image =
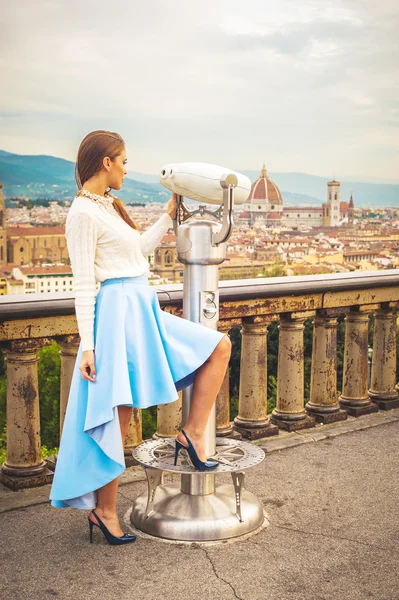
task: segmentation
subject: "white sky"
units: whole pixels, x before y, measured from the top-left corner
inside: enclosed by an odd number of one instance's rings
[[[399,3],[395,0],[281,0],[115,0],[111,2],[84,0],[21,0],[3,3],[0,15],[0,60],[2,91],[0,95],[0,149],[21,154],[48,154],[74,160],[80,140],[93,129],[108,129],[119,132],[126,140],[129,170],[156,173],[165,162],[198,161],[212,162],[236,169],[259,169],[264,160],[270,171],[301,171],[321,175],[377,177],[399,181],[399,151],[398,136],[399,114]]]

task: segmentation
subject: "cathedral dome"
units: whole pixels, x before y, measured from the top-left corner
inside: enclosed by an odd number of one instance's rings
[[[256,201],[266,201],[271,204],[282,205],[283,201],[281,193],[277,186],[267,175],[267,171],[264,164],[263,166],[260,177],[252,184],[251,191],[247,201],[248,202],[256,203]]]

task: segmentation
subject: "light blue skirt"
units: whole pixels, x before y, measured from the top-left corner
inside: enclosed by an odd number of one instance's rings
[[[81,509],[91,509],[96,507],[96,490],[119,476],[126,468],[117,407],[123,405],[141,408],[169,403],[178,399],[177,392],[193,383],[196,371],[208,358],[225,334],[161,310],[155,288],[148,284],[148,274],[139,276],[108,279],[103,281],[96,297],[94,327],[96,382],[87,381],[82,376],[79,368],[83,352],[80,343],[74,368],[56,466],[50,496],[52,506],[62,508],[70,506]]]

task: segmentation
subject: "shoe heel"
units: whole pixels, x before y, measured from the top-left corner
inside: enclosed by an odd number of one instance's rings
[[[94,523],[88,518],[89,523],[90,535],[90,543],[93,543],[93,529]]]
[[[115,536],[110,532],[97,514],[93,508],[92,513],[98,522],[98,526],[104,535],[107,542],[112,545],[120,545],[130,543],[136,540],[136,535],[132,534],[126,533],[119,537]],[[90,542],[92,542],[92,528],[95,523],[88,519],[90,524]]]
[[[180,450],[181,449],[186,447],[180,442],[176,439],[175,442],[175,449],[174,466],[178,465],[177,464],[178,454]]]

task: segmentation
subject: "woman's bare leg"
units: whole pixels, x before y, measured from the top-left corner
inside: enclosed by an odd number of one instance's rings
[[[231,354],[231,340],[226,334],[220,341],[211,355],[205,363],[197,370],[194,381],[189,415],[183,429],[192,442],[200,460],[205,461],[207,457],[205,451],[205,439],[204,434],[212,408],[222,384]],[[187,447],[187,441],[182,432],[178,432],[177,439]]]
[[[120,527],[116,509],[116,504],[117,492],[120,476],[97,490],[97,505],[95,510],[98,515],[112,534],[119,537],[124,533]],[[124,445],[129,422],[131,417],[132,407],[128,406],[118,406],[118,409],[122,440],[123,445]],[[96,518],[90,513],[89,517],[93,522],[97,524]]]

